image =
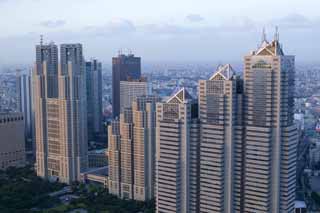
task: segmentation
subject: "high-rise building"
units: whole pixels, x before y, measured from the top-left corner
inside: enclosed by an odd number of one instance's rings
[[[201,136],[200,159],[200,198],[199,202],[200,208],[199,212],[223,212],[227,213],[240,212],[241,190],[242,160],[242,82],[236,75],[230,64],[219,66],[218,70],[211,76],[209,80],[199,80],[199,115],[201,126],[200,130]]]
[[[35,68],[36,74],[43,74],[44,70],[46,70],[46,74],[47,78],[46,79],[46,83],[47,87],[46,88],[47,96],[50,98],[54,98],[58,97],[58,47],[52,42],[49,44],[44,45],[41,40],[41,45],[36,45],[36,63]]]
[[[294,212],[294,207],[296,180],[296,151],[298,139],[298,135],[296,127],[293,120],[295,60],[293,56],[285,55],[280,43],[278,33],[276,33],[273,41],[269,43],[264,36],[260,47],[244,58],[244,123],[245,127],[244,138],[244,178],[243,182],[244,186],[243,199],[244,203],[242,212]]]
[[[156,171],[156,212],[184,213],[193,212],[198,212],[199,192],[198,188],[199,186],[199,136],[198,105],[184,88],[176,90],[173,95],[165,102],[157,104],[157,118]]]
[[[33,74],[34,86],[34,95],[36,148],[36,167],[38,176],[67,183],[80,180],[80,173],[87,168],[87,129],[86,96],[86,88],[85,65],[82,53],[82,44],[62,44],[60,48],[60,62],[58,72],[52,67],[52,60],[56,63],[57,59],[55,54],[46,54],[46,52],[52,52],[51,48],[56,52],[57,48],[55,44],[45,45],[49,47],[50,51],[43,51],[46,56],[42,60],[38,60],[38,49],[41,50],[45,49],[42,44],[37,46],[37,60]],[[58,84],[53,83],[57,79]]]
[[[126,81],[130,78],[131,79],[139,79],[141,76],[141,59],[140,57],[136,57],[132,54],[127,55],[121,54],[120,54],[116,57],[112,58],[112,103],[113,117],[115,118],[119,116],[120,112],[120,81]]]
[[[88,139],[90,140],[94,140],[96,136],[102,132],[103,125],[102,120],[102,67],[101,63],[94,59],[94,60],[86,62],[86,75],[87,97],[87,109],[88,117],[87,115],[88,125]]]
[[[135,97],[140,96],[144,96],[148,95],[148,83],[146,79],[146,78],[141,77],[140,79],[129,79],[126,81],[120,81],[120,112],[121,112],[126,108],[130,107]]]
[[[1,136],[0,143],[0,170],[4,170],[9,167],[21,167],[26,164],[25,145],[25,137],[24,130],[25,132],[23,113],[0,113],[0,138]]]
[[[26,150],[27,154],[33,156],[35,153],[35,146],[33,137],[34,129],[34,119],[33,114],[34,116],[32,105],[32,93],[31,76],[24,74],[17,76],[17,80],[16,84],[17,88],[17,99],[18,111],[23,113],[23,116],[25,125],[25,140]]]
[[[120,197],[142,201],[150,200],[154,197],[155,163],[155,145],[156,112],[156,103],[160,100],[156,97],[152,96],[139,96],[134,99],[131,108],[125,108],[120,115],[120,121],[116,118],[108,128],[109,144],[108,148],[109,164],[109,192]]]

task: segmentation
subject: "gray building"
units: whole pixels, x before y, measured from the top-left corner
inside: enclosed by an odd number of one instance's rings
[[[294,212],[294,206],[296,182],[296,155],[298,139],[298,134],[297,129],[293,121],[295,64],[294,56],[285,55],[280,43],[278,33],[276,33],[274,40],[270,43],[264,38],[259,48],[248,55],[244,57],[244,123],[245,127],[244,136],[244,158],[243,203],[243,212]]]
[[[179,213],[198,212],[199,192],[198,188],[199,182],[199,136],[198,107],[196,103],[185,89],[181,88],[176,91],[167,101],[157,104],[157,133],[156,156],[156,212],[174,212]]]
[[[0,138],[1,136],[0,145],[0,170],[4,170],[10,167],[22,167],[26,164],[25,145],[25,140],[24,129],[25,131],[23,113],[0,113]]]
[[[85,64],[83,58],[81,44],[62,44],[60,48],[60,59],[59,68],[57,73],[49,68],[54,66],[48,66],[53,60],[50,55],[42,60],[39,59],[37,54],[37,62],[33,73],[34,87],[35,126],[36,146],[36,167],[38,176],[66,183],[70,183],[80,179],[80,173],[87,168],[87,124],[86,101],[86,89]],[[51,43],[48,47],[55,50],[58,48]],[[36,49],[44,49],[40,43]],[[56,78],[58,84],[55,83]]]
[[[87,115],[88,127],[88,137],[89,141],[91,140],[95,140],[96,136],[103,132],[102,101],[102,67],[101,62],[99,62],[95,59],[86,62],[86,75],[87,97],[87,109],[88,117]]]
[[[34,129],[34,116],[32,100],[32,91],[31,76],[24,74],[20,75],[20,73],[17,77],[16,88],[17,86],[17,99],[18,111],[22,113],[23,113],[24,121],[25,125],[25,138],[26,152],[32,159],[35,154]]]
[[[200,198],[199,203],[200,207],[199,212],[223,212],[227,213],[240,212],[241,203],[242,151],[242,81],[235,73],[231,66],[228,64],[223,66],[219,66],[216,72],[211,76],[209,80],[199,80],[199,115],[201,126],[200,131],[201,135],[200,146]]]
[[[139,79],[141,76],[141,59],[140,57],[136,57],[132,54],[127,55],[121,54],[120,53],[117,57],[113,57],[112,60],[112,102],[113,118],[119,117],[120,113],[120,81],[126,81],[129,79]]]

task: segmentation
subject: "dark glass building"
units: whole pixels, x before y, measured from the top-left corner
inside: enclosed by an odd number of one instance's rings
[[[120,53],[117,57],[113,57],[112,60],[112,102],[113,116],[114,118],[119,116],[120,112],[120,81],[125,81],[129,79],[139,79],[141,76],[141,59],[140,57],[136,57],[132,54],[127,55],[121,54]]]

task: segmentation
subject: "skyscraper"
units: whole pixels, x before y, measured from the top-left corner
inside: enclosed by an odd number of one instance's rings
[[[196,103],[185,89],[186,88],[182,88],[175,91],[173,95],[165,102],[157,104],[157,134],[156,157],[156,212],[184,213],[193,212],[198,212],[199,193],[198,189],[199,181],[199,162],[199,138],[198,107]]]
[[[217,71],[211,76],[209,80],[200,80],[199,85],[199,115],[201,126],[200,171],[200,212],[221,212],[230,213],[240,211],[241,189],[242,161],[242,88],[242,81],[236,75],[230,64],[219,66]]]
[[[48,98],[53,98],[58,97],[58,47],[52,42],[49,44],[44,45],[41,40],[41,44],[36,46],[36,65],[35,70],[37,73],[35,74],[43,74],[44,70],[46,70],[46,71],[47,79],[46,77],[47,85],[46,90]],[[43,63],[46,62],[45,64]]]
[[[155,165],[155,145],[156,112],[156,102],[160,99],[153,96],[139,96],[134,99],[130,108],[125,108],[120,115],[120,123],[118,119],[114,120],[108,128],[109,142],[109,147],[108,151],[109,159],[109,192],[122,198],[127,198],[142,201],[146,201],[152,199],[154,195]]]
[[[56,53],[57,47],[55,44],[46,45],[47,49],[41,44],[37,46],[37,57],[34,73],[33,71],[34,87],[34,98],[36,133],[36,162],[37,174],[42,177],[62,182],[69,183],[80,179],[80,172],[86,169],[87,165],[87,138],[86,87],[84,63],[81,44],[62,44],[60,48],[60,62],[58,72],[55,71],[56,66],[52,66],[57,62],[56,54],[51,54],[52,52]],[[43,50],[44,57],[40,54],[38,50]],[[41,56],[41,60],[37,58]],[[58,80],[56,85],[56,78]]]
[[[27,154],[33,156],[35,151],[35,146],[33,138],[34,125],[34,121],[32,103],[32,93],[31,76],[25,74],[19,75],[21,74],[18,74],[17,79],[17,97],[18,111],[23,113],[23,116],[25,125],[25,140],[26,150]]]
[[[120,81],[120,112],[121,112],[126,108],[130,107],[135,97],[140,96],[144,96],[148,95],[148,82],[145,80],[147,79],[142,77],[139,79],[134,79],[136,80],[130,79],[129,79],[126,81]]]
[[[294,83],[295,67],[294,56],[285,55],[280,43],[278,33],[276,33],[273,41],[269,43],[266,39],[264,34],[260,48],[244,58],[245,67],[244,74],[244,122],[245,126],[244,139],[244,192],[243,194],[244,206],[243,212],[294,212],[294,206],[296,179],[296,150],[298,139],[297,130],[293,120],[294,94]]]
[[[88,123],[88,139],[90,140],[94,140],[96,135],[102,132],[103,125],[102,122],[102,66],[100,62],[99,62],[95,59],[91,61],[86,62],[86,75],[87,97],[87,107],[88,119],[87,117]]]
[[[116,57],[112,58],[112,102],[113,116],[114,118],[119,116],[120,112],[120,81],[125,81],[129,79],[139,79],[141,76],[141,59],[140,57],[136,57],[132,54],[127,55],[121,54],[120,54]]]

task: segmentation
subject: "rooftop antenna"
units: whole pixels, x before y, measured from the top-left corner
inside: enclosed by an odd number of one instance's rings
[[[40,44],[42,47],[43,43],[43,35],[41,33],[40,38]]]
[[[266,32],[265,27],[263,27],[262,36],[262,43],[267,41],[266,36]]]
[[[279,35],[278,26],[275,27],[275,32],[274,39],[275,41],[279,41]]]

